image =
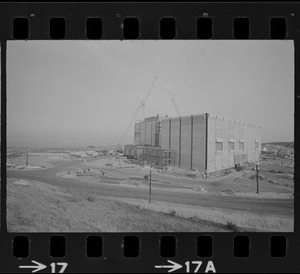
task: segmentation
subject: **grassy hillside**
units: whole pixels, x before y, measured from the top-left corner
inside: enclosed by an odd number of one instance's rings
[[[294,148],[294,142],[268,142],[266,143],[262,143],[263,146],[268,145],[272,145],[283,146],[291,148]]]

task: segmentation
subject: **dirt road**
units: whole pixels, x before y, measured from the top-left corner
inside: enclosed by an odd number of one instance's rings
[[[184,191],[174,188],[152,188],[152,199],[157,201],[177,203],[178,204],[197,205],[202,207],[238,210],[248,212],[263,213],[271,215],[289,216],[293,218],[294,212],[294,199],[259,199],[243,197],[228,197],[219,195],[205,194],[192,190],[193,183],[191,180],[183,178],[174,178],[163,176],[158,176],[159,179],[169,183],[185,184],[191,186],[190,190]],[[38,181],[53,185],[56,185],[70,190],[75,189],[80,192],[98,194],[104,196],[110,196],[124,198],[148,199],[149,190],[144,187],[138,187],[130,185],[116,184],[116,181],[107,179],[105,183],[93,182],[64,178],[55,175],[59,172],[65,171],[72,168],[86,167],[82,160],[76,160],[74,161],[61,163],[53,168],[33,170],[18,171],[14,170],[8,170],[7,173],[8,178],[14,178]],[[131,175],[129,171],[125,169],[120,169],[116,172],[120,176],[125,176]],[[89,165],[96,165],[92,161]],[[110,171],[109,166],[105,170]]]

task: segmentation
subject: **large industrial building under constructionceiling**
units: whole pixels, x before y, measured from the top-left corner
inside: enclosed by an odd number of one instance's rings
[[[208,173],[234,167],[239,164],[258,161],[260,157],[261,147],[261,127],[251,124],[206,113],[204,114],[184,116],[185,117],[163,118],[158,116],[147,118],[143,121],[135,123],[134,130],[134,145],[128,145],[124,146],[124,154],[129,157],[136,158],[140,157],[147,162],[159,165],[168,165],[180,167],[186,169],[190,169],[202,171]]]

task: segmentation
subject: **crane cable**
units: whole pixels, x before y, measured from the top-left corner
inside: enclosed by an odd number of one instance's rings
[[[181,116],[180,112],[175,102],[173,97],[172,96],[170,92],[169,87],[166,88],[166,89],[169,95],[170,96],[174,106],[176,112],[178,116]]]
[[[136,119],[136,117],[138,114],[141,108],[145,106],[146,102],[150,95],[153,87],[156,80],[157,76],[155,76],[151,84],[150,88],[147,93],[147,94],[144,99],[140,102],[137,108],[133,114],[129,124],[125,130],[124,132],[119,139],[118,145],[120,145],[123,139],[127,134],[133,123]],[[113,145],[115,142],[114,140]]]

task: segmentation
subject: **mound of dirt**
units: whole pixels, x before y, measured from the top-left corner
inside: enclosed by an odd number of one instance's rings
[[[236,192],[232,189],[225,189],[227,190],[222,190],[221,193],[221,195],[235,196]]]
[[[23,180],[19,180],[12,183],[15,185],[26,186],[31,186],[31,184],[27,181]]]

